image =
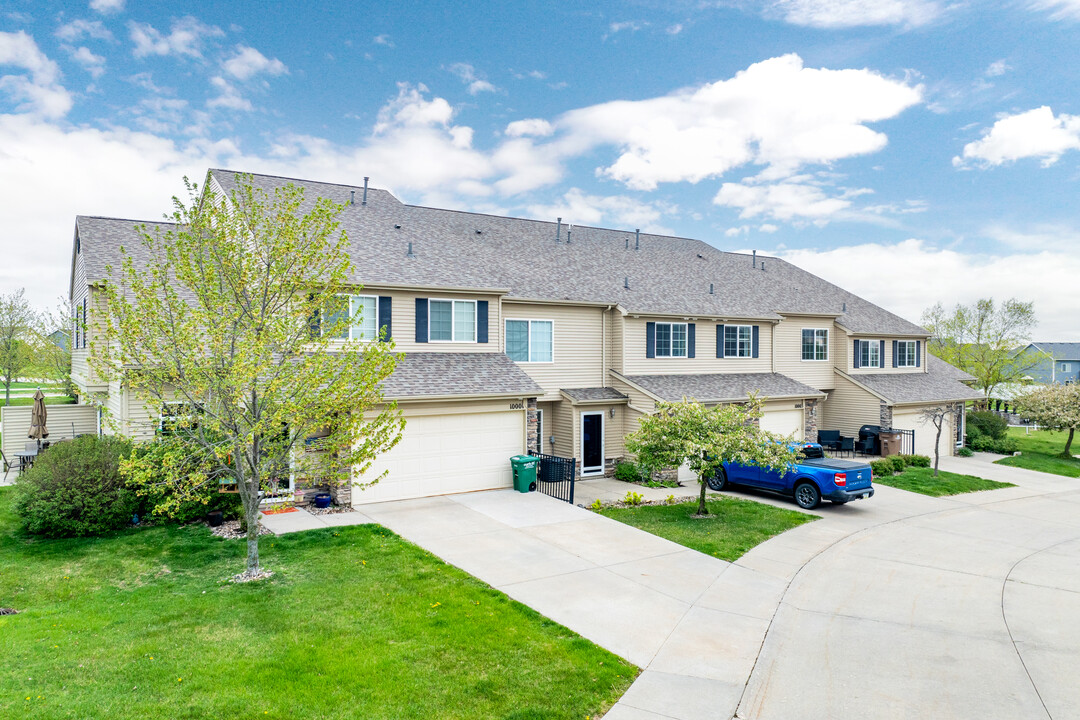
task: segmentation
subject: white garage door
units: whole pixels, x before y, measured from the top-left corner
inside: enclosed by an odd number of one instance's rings
[[[508,487],[512,485],[509,457],[524,453],[524,413],[519,411],[407,416],[402,440],[389,452],[377,459],[368,472],[368,476],[375,476],[387,469],[389,474],[377,485],[362,491],[358,489],[352,494],[354,504]]]
[[[933,458],[937,430],[932,422],[923,421],[918,412],[912,413],[893,413],[893,427],[897,429],[915,430],[915,453]],[[951,447],[955,443],[950,418],[947,422],[941,433],[940,451],[942,455],[951,455]]]
[[[802,409],[780,410],[771,410],[766,409],[760,421],[761,429],[784,435],[794,435],[795,441],[803,441],[803,413]]]

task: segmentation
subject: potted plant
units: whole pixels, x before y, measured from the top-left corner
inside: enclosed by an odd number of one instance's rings
[[[332,496],[328,493],[325,492],[321,493],[317,493],[314,497],[314,503],[316,508],[323,509],[328,508],[332,501]]]

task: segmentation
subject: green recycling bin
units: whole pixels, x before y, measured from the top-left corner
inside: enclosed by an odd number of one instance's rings
[[[536,488],[537,466],[540,459],[526,455],[518,455],[510,458],[512,466],[513,484],[516,490],[523,493],[534,491]]]

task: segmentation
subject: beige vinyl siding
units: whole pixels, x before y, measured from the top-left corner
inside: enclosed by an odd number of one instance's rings
[[[851,363],[852,337],[844,330],[836,328],[830,339],[830,360],[833,367],[841,369],[850,369]]]
[[[103,408],[104,413],[103,424],[103,433],[127,436],[128,430],[126,425],[127,411],[127,402],[125,396],[126,391],[118,381],[113,381],[108,384],[107,394],[104,399]]]
[[[542,411],[542,426],[539,430],[540,448],[540,452],[547,454],[554,454],[554,446],[548,441],[555,434],[555,426],[556,420],[555,416],[557,403],[549,402],[538,402],[537,406],[538,410]]]
[[[826,390],[832,389],[835,377],[832,353],[834,349],[834,336],[838,334],[831,318],[815,318],[801,317],[786,319],[774,327],[773,334],[773,350],[775,371],[817,389]],[[802,333],[803,329],[826,329],[829,333],[828,350],[830,354],[829,358],[823,361],[802,359]]]
[[[927,372],[926,361],[926,349],[927,343],[925,339],[919,339],[920,347],[920,367],[892,368],[892,361],[893,357],[892,346],[894,340],[900,340],[900,338],[884,338],[885,350],[881,368],[854,368],[854,340],[864,340],[874,342],[880,342],[883,338],[868,338],[856,336],[847,337],[848,350],[846,360],[846,370],[849,374],[886,373],[910,373]],[[843,367],[838,364],[837,367]]]
[[[90,391],[104,390],[105,384],[98,379],[89,366],[90,341],[94,338],[93,328],[97,313],[101,308],[100,294],[88,286],[82,252],[75,256],[71,302],[70,307],[73,317],[81,317],[81,313],[76,313],[77,309],[81,311],[83,301],[87,300],[87,328],[89,338],[85,347],[75,347],[74,325],[67,329],[71,332],[72,354],[72,380],[82,395]],[[80,346],[83,329],[79,327]]]
[[[577,420],[573,407],[568,400],[552,404],[551,421],[551,428],[548,435],[554,435],[556,439],[554,446],[554,454],[561,457],[576,457],[577,438],[579,431],[575,424]]]
[[[627,396],[629,400],[629,405],[638,412],[644,414],[651,414],[655,409],[655,401],[652,396],[647,394],[633,386],[613,376],[610,380],[610,387]],[[636,429],[636,425],[629,428],[627,432]]]
[[[398,352],[501,352],[502,321],[500,311],[499,296],[492,294],[468,294],[445,292],[434,290],[421,292],[396,290],[381,290],[374,286],[355,291],[360,295],[392,297],[391,318],[392,336]],[[488,317],[489,338],[487,343],[463,342],[437,342],[417,343],[415,340],[416,298],[423,298],[445,300],[487,300],[489,304]]]
[[[726,373],[772,372],[772,324],[767,322],[739,322],[745,325],[759,325],[759,358],[716,358],[716,339],[718,323],[714,321],[669,319],[669,318],[626,317],[624,329],[624,375]],[[646,358],[646,323],[651,321],[662,322],[694,322],[696,327],[695,340],[696,358]]]
[[[823,404],[819,430],[835,430],[846,436],[857,436],[859,428],[866,424],[878,425],[880,421],[880,399],[841,376],[837,376],[834,389],[829,393],[829,397]]]
[[[625,405],[603,406],[605,414],[605,458],[617,458],[624,455],[625,417],[628,411]],[[611,415],[611,407],[614,407],[615,413],[614,419]]]
[[[611,369],[621,373],[624,371],[624,339],[625,317],[619,309],[613,308],[608,314],[610,322],[608,365],[606,369]]]
[[[502,322],[499,331],[504,333],[506,320],[548,320],[553,322],[553,363],[518,362],[518,366],[538,383],[545,390],[541,400],[550,401],[560,400],[559,389],[566,388],[600,387],[604,385],[603,344],[605,313],[603,308],[519,303],[504,301],[502,305]],[[500,348],[505,351],[505,343]]]
[[[71,439],[74,435],[87,434],[97,434],[97,408],[89,405],[47,405],[47,414],[46,427],[51,431],[48,439],[51,443],[61,439]],[[18,463],[14,453],[23,451],[26,443],[33,442],[27,437],[30,427],[33,407],[32,406],[7,406],[0,409],[0,433],[2,433],[3,451],[10,463]]]

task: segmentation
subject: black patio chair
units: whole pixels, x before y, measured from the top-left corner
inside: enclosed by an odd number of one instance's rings
[[[841,437],[839,431],[823,430],[819,430],[818,435],[818,442],[824,449],[833,450],[838,450],[840,445]]]
[[[869,437],[864,439],[860,439],[855,445],[855,451],[864,456],[876,455],[875,448],[875,437]],[[854,438],[851,439],[854,443]]]
[[[852,457],[854,457],[855,451],[855,439],[852,437],[845,437],[841,436],[839,442],[837,450],[838,454],[848,453]]]
[[[5,481],[9,472],[11,465],[6,456],[0,448],[0,458],[2,458],[3,467],[4,471],[4,477]]]

